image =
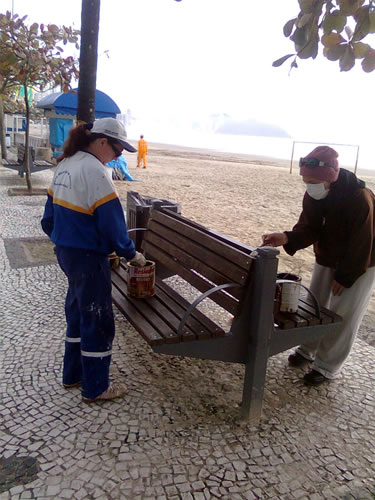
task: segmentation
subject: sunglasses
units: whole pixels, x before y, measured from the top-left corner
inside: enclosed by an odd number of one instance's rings
[[[319,160],[315,158],[300,158],[299,163],[299,167],[305,166],[309,168],[315,168],[321,166],[329,166],[329,164],[325,162]]]
[[[109,141],[108,142],[112,149],[115,154],[116,159],[117,158],[121,156],[122,154],[122,150],[120,151],[116,148],[115,148],[113,143]]]

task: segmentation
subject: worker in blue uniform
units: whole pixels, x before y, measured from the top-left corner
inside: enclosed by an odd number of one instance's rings
[[[41,224],[44,231],[56,246],[56,253],[59,264],[68,279],[68,289],[65,306],[67,325],[63,371],[63,384],[66,389],[82,385],[82,399],[88,403],[99,400],[109,400],[122,396],[127,391],[124,383],[109,383],[109,372],[115,328],[111,298],[111,282],[108,255],[113,252],[136,265],[144,266],[146,261],[143,255],[135,250],[133,242],[128,235],[123,210],[113,183],[106,173],[106,163],[120,156],[124,149],[130,152],[136,151],[127,141],[125,128],[121,122],[113,118],[97,119],[93,124],[82,124],[71,129],[48,192],[47,200]]]

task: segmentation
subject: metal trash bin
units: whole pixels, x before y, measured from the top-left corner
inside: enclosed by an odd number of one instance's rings
[[[126,220],[128,230],[136,228],[146,228],[150,214],[151,208],[166,208],[178,214],[181,214],[181,208],[179,204],[173,201],[151,197],[144,195],[142,195],[135,191],[127,191]],[[133,239],[137,251],[141,251],[141,245],[144,236],[143,231],[133,231],[129,236]]]

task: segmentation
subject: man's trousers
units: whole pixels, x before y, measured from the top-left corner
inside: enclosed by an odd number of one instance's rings
[[[332,333],[327,332],[322,339],[298,346],[297,352],[310,361],[314,360],[312,368],[331,380],[336,377],[350,352],[360,325],[369,303],[375,285],[375,267],[371,267],[361,276],[355,282],[350,288],[345,288],[340,296],[333,296],[331,290],[335,270],[315,263],[310,288],[316,297],[320,305],[329,309],[342,316],[343,320],[339,329]]]

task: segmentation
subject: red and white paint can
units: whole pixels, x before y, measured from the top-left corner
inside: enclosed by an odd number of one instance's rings
[[[136,266],[128,262],[126,267],[127,271],[127,295],[134,298],[145,298],[153,296],[155,293],[155,262],[147,259],[145,267]]]

